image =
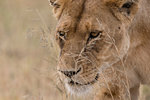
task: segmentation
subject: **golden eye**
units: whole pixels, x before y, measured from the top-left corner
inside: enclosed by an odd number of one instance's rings
[[[89,38],[92,39],[96,38],[103,33],[101,32],[103,31],[97,31],[95,32],[91,32]]]
[[[60,8],[60,5],[56,3],[55,3],[52,5],[56,8]]]
[[[65,36],[65,32],[61,31],[58,32],[59,36],[64,37]]]

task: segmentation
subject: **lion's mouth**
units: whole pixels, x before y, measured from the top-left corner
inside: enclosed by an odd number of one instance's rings
[[[99,76],[99,74],[97,74],[94,80],[90,82],[84,83],[84,84],[76,82],[71,79],[69,83],[68,81],[68,84],[72,85],[73,87],[73,85],[78,86],[79,86],[92,85],[93,84],[98,80]]]

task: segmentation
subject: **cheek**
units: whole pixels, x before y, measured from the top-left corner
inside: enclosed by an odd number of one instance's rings
[[[123,34],[125,33],[117,33],[119,34],[115,34],[113,40],[114,38],[115,44],[119,49],[122,43],[123,38]]]
[[[93,47],[93,51],[96,55],[97,54],[101,53],[104,47],[104,43],[103,42],[100,42],[96,43],[97,44]]]
[[[97,42],[94,47],[92,51],[91,51],[97,59],[97,62],[100,64],[106,61],[111,59],[112,57],[113,59],[113,54],[116,54],[116,50],[114,45],[112,39],[111,40],[109,36],[105,36],[105,38],[104,36],[102,40]]]
[[[115,34],[111,37],[103,39],[103,41],[100,41],[95,45],[94,54],[97,58],[100,63],[107,62],[115,62],[118,58],[117,56],[123,57],[124,55],[127,51],[129,47],[129,40],[128,42],[129,38],[128,39],[127,34],[123,31],[119,31],[121,32],[116,32],[116,34]]]
[[[95,46],[93,47],[93,51],[96,56],[102,55],[106,52],[109,47],[110,49],[110,45],[112,45],[110,38],[106,37],[108,36],[103,36],[101,40],[96,42]]]
[[[116,29],[115,33],[113,37],[113,38],[115,42],[116,43],[114,43],[116,47],[119,51],[123,50],[121,49],[125,47],[124,46],[128,44],[129,39],[127,31],[127,28],[124,26],[119,27],[121,28]]]

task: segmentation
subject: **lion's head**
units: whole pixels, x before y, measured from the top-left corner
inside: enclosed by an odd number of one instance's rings
[[[64,83],[66,87],[70,92],[75,93],[84,92],[94,85],[100,78],[100,73],[107,67],[115,63],[125,56],[128,50],[130,43],[129,41],[130,39],[128,35],[128,29],[132,23],[133,20],[138,8],[138,0],[50,0],[51,5],[54,7],[54,13],[58,20],[56,31],[56,39],[58,43],[61,50],[60,54],[59,63],[57,69],[59,73],[60,78]]]

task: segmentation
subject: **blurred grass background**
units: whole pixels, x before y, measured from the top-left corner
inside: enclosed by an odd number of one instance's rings
[[[52,35],[52,31],[55,27],[55,19],[52,15],[51,9],[47,0],[0,0],[0,100],[61,100],[61,95],[56,87],[55,83],[55,72],[57,56],[57,48],[54,48],[53,43],[52,45],[53,40]]]
[[[51,9],[47,0],[0,0],[0,100],[63,100],[64,96],[63,95],[57,86],[56,74],[55,72],[57,60],[58,52],[58,48],[54,45],[55,43],[53,35],[56,23],[56,21],[52,14]],[[146,86],[141,87],[141,100],[150,100],[150,89]],[[73,100],[71,97],[69,100]],[[76,100],[78,99],[73,99]]]

